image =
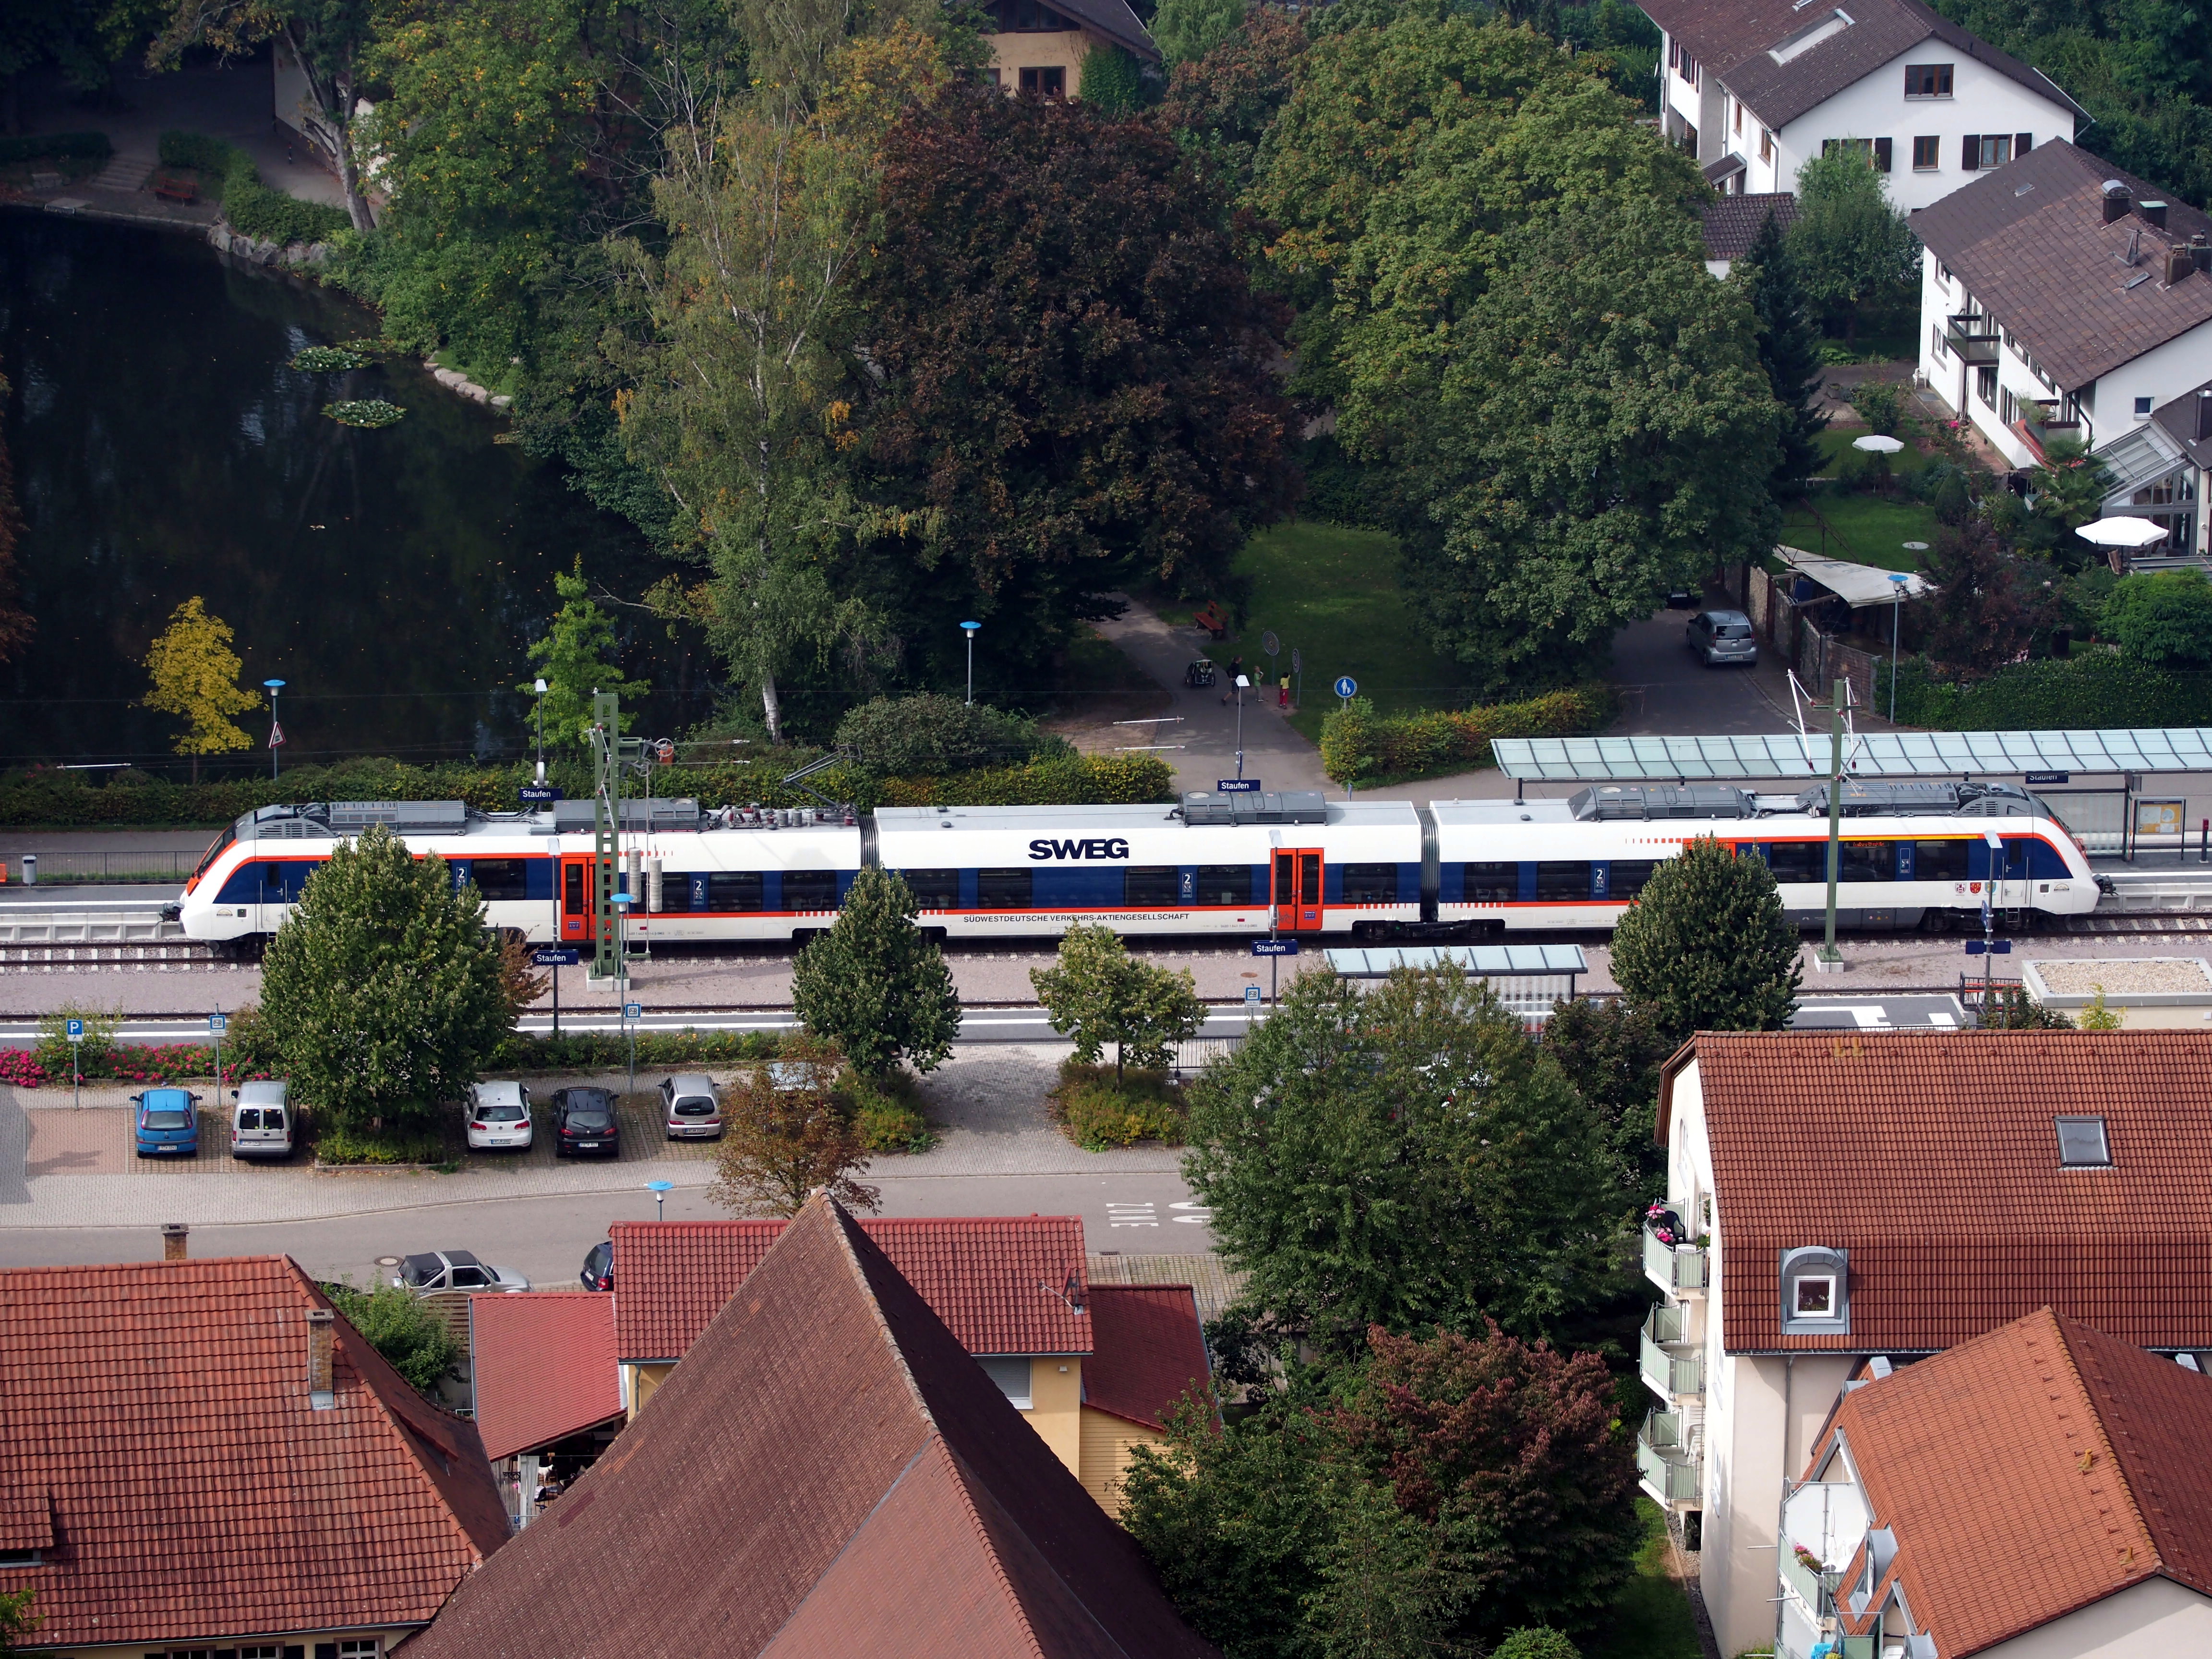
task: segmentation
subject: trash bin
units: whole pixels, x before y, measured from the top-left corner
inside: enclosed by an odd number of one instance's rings
[[[22,881],[24,885],[37,885],[37,854],[27,854],[21,857]]]

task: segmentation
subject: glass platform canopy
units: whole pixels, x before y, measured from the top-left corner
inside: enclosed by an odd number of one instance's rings
[[[1844,773],[1862,777],[1996,776],[2046,773],[2092,774],[2212,772],[2212,727],[1859,734],[1844,738]],[[1498,738],[1492,741],[1496,764],[1517,782],[1680,782],[1825,778],[1829,772],[1832,739],[1827,732],[1758,735]]]

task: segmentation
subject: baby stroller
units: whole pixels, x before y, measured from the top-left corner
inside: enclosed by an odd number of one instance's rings
[[[1209,689],[1215,685],[1216,666],[1210,659],[1200,659],[1190,663],[1186,668],[1185,684],[1188,688]]]

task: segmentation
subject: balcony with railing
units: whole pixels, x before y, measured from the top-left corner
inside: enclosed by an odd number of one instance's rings
[[[1815,1621],[1827,1618],[1834,1611],[1834,1598],[1840,1575],[1830,1571],[1817,1571],[1801,1559],[1786,1540],[1780,1553],[1781,1572],[1785,1588],[1795,1594]]]
[[[1648,1279],[1670,1294],[1688,1291],[1704,1291],[1707,1283],[1707,1255],[1701,1246],[1668,1244],[1648,1227],[1643,1232],[1643,1265]]]
[[[2047,460],[2050,445],[2060,440],[2086,441],[2087,433],[2077,410],[2065,400],[2021,398],[2014,428],[2027,441],[2039,460]]]
[[[1701,1496],[1701,1468],[1682,1443],[1681,1418],[1678,1413],[1651,1412],[1637,1436],[1637,1461],[1640,1478],[1648,1489],[1666,1503],[1696,1503]]]
[[[1670,1402],[1679,1398],[1700,1396],[1703,1392],[1703,1357],[1698,1347],[1685,1342],[1685,1310],[1679,1306],[1655,1305],[1641,1333],[1639,1349],[1639,1372],[1648,1386]]]
[[[1969,363],[1978,365],[1994,364],[1997,362],[2002,337],[1996,324],[1985,315],[1969,313],[1950,315],[1945,325],[1945,343],[1948,349]]]

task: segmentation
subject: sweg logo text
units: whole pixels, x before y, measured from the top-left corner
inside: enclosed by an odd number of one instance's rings
[[[1034,839],[1029,843],[1029,856],[1032,860],[1127,860],[1131,854],[1127,839],[1114,837],[1077,840]]]

